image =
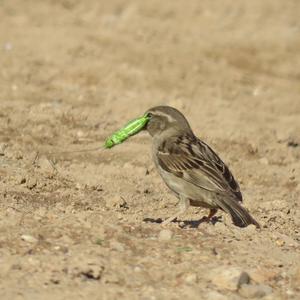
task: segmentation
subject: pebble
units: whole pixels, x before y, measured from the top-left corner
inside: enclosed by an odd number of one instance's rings
[[[264,165],[268,165],[269,163],[268,159],[265,157],[263,157],[259,159],[259,162]]]
[[[105,277],[104,275],[103,282],[106,283],[115,284],[119,284],[121,279],[120,278],[120,274],[115,272],[110,271],[106,271],[108,272],[105,272]]]
[[[258,145],[254,143],[249,143],[247,146],[248,149],[247,149],[250,154],[254,155],[258,153]]]
[[[16,84],[12,84],[11,87],[11,88],[13,91],[17,91],[18,90],[18,86]]]
[[[279,274],[277,271],[263,268],[259,268],[249,271],[251,279],[257,283],[261,283],[270,281],[276,278]]]
[[[238,283],[238,287],[239,289],[242,285],[249,284],[251,279],[250,278],[249,274],[246,272],[242,272],[240,275]]]
[[[54,246],[53,248],[56,252],[57,251],[61,252],[65,254],[68,253],[69,250],[67,246],[63,246],[57,245],[58,246]]]
[[[184,276],[184,281],[188,284],[193,284],[197,283],[198,278],[196,273],[189,273]]]
[[[84,133],[82,130],[78,130],[76,133],[77,137],[80,138],[84,137],[85,134]]]
[[[289,147],[293,147],[295,148],[300,146],[300,139],[296,137],[289,137],[287,142],[287,146]]]
[[[272,293],[273,291],[273,290],[270,286],[262,284],[252,285],[254,284],[243,284],[239,290],[240,295],[246,298],[261,298],[266,296]]]
[[[232,290],[230,291],[235,291],[238,289],[240,280],[241,277],[244,276],[242,271],[238,268],[229,266],[225,267],[219,268],[213,270],[208,274],[208,278],[211,280],[214,285],[221,289]]]
[[[18,174],[13,178],[13,179],[16,184],[22,184],[26,183],[26,177],[24,175]]]
[[[50,160],[43,157],[39,158],[38,159],[38,165],[42,172],[49,173],[53,173],[54,169],[52,165],[51,164]]]
[[[69,264],[68,265],[68,274],[70,274],[73,278],[78,277],[82,278],[83,280],[87,280],[91,279],[98,280],[100,279],[103,273],[105,267],[104,266],[105,262],[101,258],[91,257],[86,253],[82,253],[80,256],[80,254],[75,256],[70,256]]]
[[[31,243],[36,243],[39,241],[34,237],[30,235],[24,234],[22,236],[21,234],[21,239],[26,242]]]
[[[164,229],[160,231],[158,235],[158,239],[161,241],[167,241],[171,240],[173,234],[171,230],[167,229]]]
[[[286,294],[291,297],[295,295],[295,292],[293,290],[289,289],[286,291]]]
[[[83,267],[81,268],[83,269],[79,269],[78,273],[76,275],[76,270],[74,273],[75,277],[83,277],[87,279],[91,279],[98,280],[100,279],[103,273],[103,268],[96,265],[88,265]]]
[[[75,184],[75,188],[78,190],[84,190],[86,188],[86,184],[83,184],[78,182]]]
[[[292,238],[284,234],[277,233],[278,239],[276,242],[279,246],[287,245],[288,246],[299,246],[299,242],[298,242]]]
[[[1,143],[0,146],[0,156],[4,156],[5,154],[5,150],[7,146],[7,144]]]
[[[110,248],[117,251],[122,252],[125,250],[124,245],[121,243],[117,241],[113,240],[111,241],[110,242]]]
[[[26,187],[29,189],[34,189],[32,188],[36,187],[37,183],[37,179],[34,177],[28,177],[26,181]]]
[[[12,43],[8,42],[5,42],[3,46],[3,47],[5,51],[9,51],[13,49],[13,47]]]
[[[243,228],[243,233],[245,233],[251,235],[256,233],[257,231],[257,227],[255,225],[251,224],[247,226],[248,227]]]
[[[286,243],[282,240],[276,240],[276,245],[280,247],[283,247],[285,244]]]
[[[39,266],[41,264],[40,260],[31,256],[29,256],[27,261],[28,261],[29,264],[33,266]]]
[[[126,208],[127,207],[127,203],[126,202],[123,198],[118,195],[116,195],[112,197],[108,199],[107,199],[105,204],[107,208],[112,209]]]

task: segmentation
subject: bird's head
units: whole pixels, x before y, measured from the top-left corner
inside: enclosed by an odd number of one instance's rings
[[[176,109],[172,107],[168,106],[157,106],[150,109],[144,114],[150,118],[145,128],[149,133],[152,137],[169,136],[191,132],[190,126],[183,114]]]

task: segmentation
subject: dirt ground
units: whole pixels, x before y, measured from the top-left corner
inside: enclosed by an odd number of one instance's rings
[[[146,1],[0,0],[0,299],[208,299],[212,300],[253,298],[276,299],[300,299],[300,25],[300,2],[296,0],[213,1],[209,0]],[[260,232],[251,226],[245,229],[235,227],[228,216],[219,211],[216,225],[200,222],[208,210],[194,208],[163,230],[159,222],[175,212],[177,201],[164,185],[151,160],[151,139],[145,131],[111,150],[68,153],[61,152],[101,147],[105,138],[129,120],[140,115],[149,108],[161,104],[174,106],[185,114],[196,134],[213,147],[228,164],[241,185],[245,205],[262,225]]]

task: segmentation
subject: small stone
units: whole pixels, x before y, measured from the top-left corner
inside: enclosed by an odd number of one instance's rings
[[[120,251],[118,252],[123,252],[125,249],[123,244],[117,241],[113,240],[111,241],[110,242],[110,248],[113,250]]]
[[[246,284],[249,284],[250,282],[250,277],[248,273],[243,271],[240,275],[238,282],[238,287],[239,289],[242,285]]]
[[[39,241],[34,237],[30,235],[24,234],[22,236],[21,234],[21,239],[26,242],[31,243],[36,243]]]
[[[40,265],[41,261],[40,263],[40,260],[32,256],[29,256],[27,261],[30,265],[35,266],[36,266],[36,267]]]
[[[189,273],[184,276],[184,281],[188,284],[192,284],[197,283],[197,274],[195,273]]]
[[[295,294],[296,293],[292,290],[288,289],[286,292],[287,295],[290,296],[294,296]]]
[[[119,284],[121,279],[120,278],[120,274],[115,272],[110,271],[106,271],[108,272],[105,272],[105,277],[104,275],[103,281],[104,283]]]
[[[272,293],[273,291],[273,289],[269,286],[262,284],[255,285],[249,284],[245,284],[244,286],[243,284],[239,290],[240,295],[246,298],[261,298],[266,296]]]
[[[14,178],[14,182],[17,184],[24,184],[26,181],[26,177],[20,174],[17,174]]]
[[[91,265],[82,270],[80,274],[82,278],[89,279],[100,280],[101,277],[103,272],[103,268],[96,265]]]
[[[212,282],[214,285],[221,289],[225,289],[233,291],[235,291],[238,289],[240,277],[241,277],[242,271],[238,268],[227,266],[229,267],[220,268],[212,270],[208,275],[208,277]]]
[[[265,157],[263,157],[259,159],[259,162],[264,165],[268,165],[269,163],[268,159]]]
[[[135,266],[133,270],[135,271],[133,272],[141,272],[142,270],[143,269],[139,266]]]
[[[93,185],[92,184],[91,189],[99,192],[103,191],[103,187],[99,184],[95,184],[97,185]]]
[[[266,282],[273,280],[278,276],[279,276],[278,272],[273,270],[267,269],[260,268],[253,270],[249,271],[249,272],[251,279],[257,283],[261,283]]]
[[[116,195],[106,200],[106,204],[105,204],[107,208],[112,209],[128,208],[127,202],[121,197],[118,195]]]
[[[82,138],[84,136],[84,132],[82,130],[78,130],[76,134],[78,138]]]
[[[123,168],[126,169],[132,169],[133,167],[133,165],[131,163],[127,162],[125,164],[124,162]]]
[[[75,184],[75,189],[78,190],[83,190],[84,189],[84,185],[78,182]]]
[[[22,159],[23,159],[23,153],[20,151],[16,151],[15,156],[15,158],[19,160]]]
[[[169,241],[172,237],[173,234],[171,230],[165,229],[164,229],[160,231],[158,235],[158,239],[161,241]]]
[[[3,46],[3,47],[5,51],[9,51],[13,49],[13,46],[11,42],[5,42]]]
[[[67,246],[56,246],[55,245],[54,250],[61,252],[65,254],[68,253],[69,250]]]
[[[54,284],[59,284],[60,282],[60,280],[56,277],[54,276],[58,274],[52,274],[52,276],[51,274],[52,278],[50,278],[50,282]]]
[[[276,245],[280,247],[284,246],[285,244],[286,243],[282,240],[276,240]]]
[[[292,238],[284,234],[279,234],[278,232],[279,239],[275,242],[278,244],[277,242],[279,242],[280,246],[286,245],[289,246],[299,246],[299,242],[298,242]]]
[[[26,187],[29,189],[34,189],[32,188],[36,187],[37,183],[37,179],[34,177],[29,177],[26,181]]]
[[[70,261],[68,270],[68,274],[69,274],[74,278],[78,277],[82,279],[83,280],[100,280],[104,270],[104,261],[100,258],[94,258],[89,257],[85,254],[84,254],[74,257],[70,257]]]
[[[16,84],[12,84],[11,87],[11,88],[13,91],[17,91],[18,90],[18,86]]]
[[[261,87],[258,86],[254,88],[252,92],[253,96],[256,97],[260,95],[262,91]]]
[[[256,230],[257,232],[257,227],[253,224],[248,225],[247,227],[243,228],[243,232],[250,234],[255,234]]]
[[[7,148],[7,144],[1,143],[0,146],[0,156],[4,156],[5,154],[5,149]]]
[[[39,158],[37,155],[37,163],[42,172],[49,173],[53,173],[54,169],[53,165],[52,165],[50,160],[44,157]]]
[[[249,149],[247,149],[249,153],[250,154],[254,155],[258,153],[258,146],[256,144],[252,143],[251,143],[246,147]]]
[[[293,147],[295,148],[300,146],[300,140],[294,137],[290,137],[287,142],[287,146],[289,147]]]

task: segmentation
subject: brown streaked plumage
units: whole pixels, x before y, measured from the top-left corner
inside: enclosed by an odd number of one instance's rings
[[[189,205],[205,207],[211,209],[208,218],[210,218],[220,209],[230,214],[234,224],[240,227],[245,227],[252,223],[259,228],[259,224],[255,220],[242,205],[242,195],[238,184],[229,169],[214,151],[209,146],[194,135],[186,118],[177,109],[167,106],[158,106],[150,109],[146,113],[151,117],[146,128],[153,138],[153,156],[155,164],[161,176],[167,185],[176,195],[181,200],[179,201],[180,211],[163,222],[164,225],[174,220],[181,214],[185,212]]]

